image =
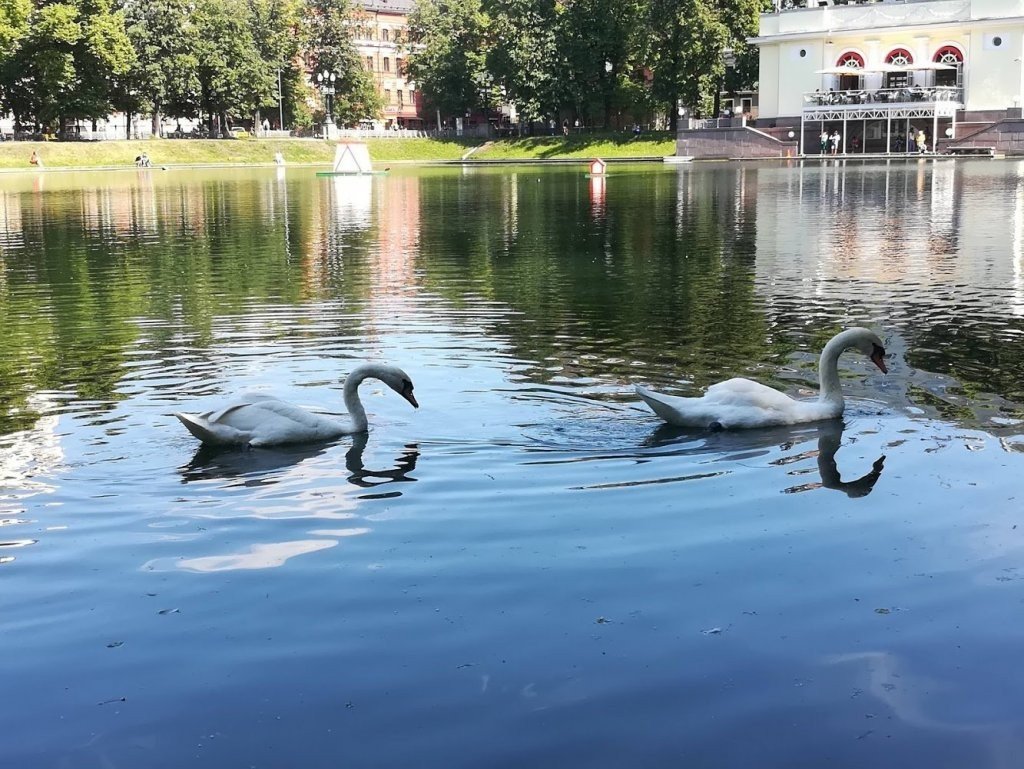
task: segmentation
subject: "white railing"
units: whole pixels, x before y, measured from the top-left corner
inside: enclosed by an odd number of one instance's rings
[[[824,106],[876,104],[902,104],[948,102],[962,103],[963,89],[959,87],[947,86],[910,86],[899,88],[867,89],[822,92],[820,91],[803,93],[804,103],[809,107]]]
[[[746,116],[740,116],[738,117],[731,117],[700,119],[689,118],[687,127],[691,130],[697,130],[721,128],[742,127],[746,124]]]

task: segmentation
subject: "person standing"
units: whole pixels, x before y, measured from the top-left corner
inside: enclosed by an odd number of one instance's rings
[[[923,130],[919,129],[917,135],[916,140],[918,152],[923,154],[927,152],[927,138]]]
[[[822,155],[827,155],[830,136],[826,129],[823,127],[822,131],[819,138],[820,140],[820,151]]]
[[[831,137],[831,143],[832,145],[831,149],[832,155],[838,154],[840,145],[842,141],[842,137],[837,128],[833,133]]]

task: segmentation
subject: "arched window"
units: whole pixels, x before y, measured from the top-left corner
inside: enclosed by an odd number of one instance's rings
[[[957,46],[947,45],[938,49],[933,57],[933,63],[946,66],[942,69],[937,69],[935,75],[935,86],[956,87],[961,86],[964,56],[962,52]]]
[[[857,91],[861,89],[863,80],[864,59],[859,53],[852,51],[846,51],[837,59],[837,68],[848,71],[850,74],[839,74],[838,90],[843,91]]]
[[[905,66],[913,64],[913,57],[910,52],[903,48],[897,48],[888,53],[884,63],[896,66]]]
[[[937,50],[933,58],[933,62],[954,65],[963,63],[963,53],[955,46],[947,45]]]
[[[837,61],[837,67],[844,67],[852,69],[863,69],[865,64],[863,57],[858,53],[853,51],[849,51],[842,54]]]

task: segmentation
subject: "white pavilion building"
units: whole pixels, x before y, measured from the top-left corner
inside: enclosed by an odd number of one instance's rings
[[[840,152],[902,152],[914,148],[907,138],[923,130],[930,148],[952,146],[960,138],[977,134],[1002,121],[1020,121],[1024,79],[1024,0],[917,0],[834,4],[834,0],[806,0],[807,5],[790,5],[792,0],[785,0],[772,12],[761,15],[759,35],[750,41],[760,48],[759,104],[758,127],[797,131],[801,155],[820,153],[818,137],[822,131],[841,134]]]

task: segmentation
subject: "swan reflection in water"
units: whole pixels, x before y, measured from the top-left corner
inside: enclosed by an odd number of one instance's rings
[[[258,486],[276,483],[281,480],[289,469],[325,454],[332,445],[302,445],[259,448],[239,448],[202,445],[188,464],[181,468],[182,483],[220,479],[241,479],[243,486]],[[345,453],[345,467],[349,474],[346,479],[350,483],[361,488],[370,489],[397,482],[404,483],[417,481],[410,474],[415,470],[419,456],[418,444],[407,444],[396,458],[392,469],[380,470],[367,469],[362,458],[368,442],[368,433],[352,435],[352,445]],[[399,496],[401,492],[367,496],[363,498]]]
[[[699,435],[704,439],[699,447],[682,453],[720,453],[724,461],[743,461],[765,456],[775,452],[780,446],[784,451],[817,437],[817,451],[810,450],[784,456],[771,461],[770,465],[783,466],[816,457],[820,482],[802,484],[784,489],[784,493],[795,493],[823,488],[841,491],[851,498],[864,497],[871,493],[884,468],[885,455],[875,460],[870,471],[855,480],[843,481],[836,460],[836,455],[841,446],[845,426],[842,420],[835,419],[810,424],[745,431],[704,432]],[[681,438],[693,439],[697,437],[692,430],[661,425],[644,444],[650,447],[665,447],[678,443]]]
[[[873,462],[871,471],[852,481],[842,481],[835,457],[841,443],[843,424],[836,419],[826,425],[819,426],[817,465],[821,479],[821,487],[842,491],[852,498],[864,497],[870,493],[878,480],[884,467],[885,455],[881,455]],[[785,490],[790,493],[805,490],[799,487]]]

